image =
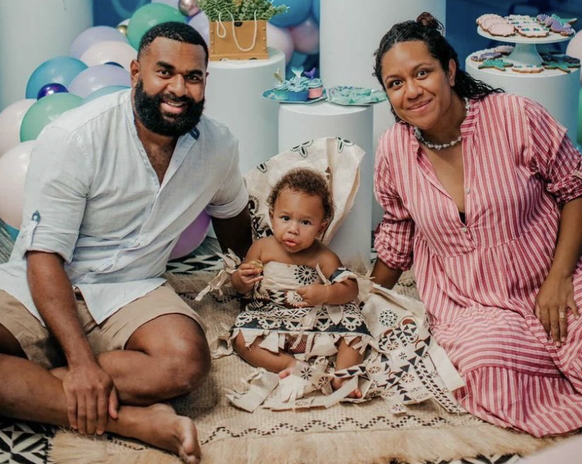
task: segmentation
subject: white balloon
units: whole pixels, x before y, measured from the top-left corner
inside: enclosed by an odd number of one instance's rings
[[[209,32],[210,26],[209,21],[206,15],[201,11],[189,20],[188,24],[199,32],[206,42],[208,46],[210,45],[209,40]]]
[[[137,51],[128,43],[113,41],[103,41],[93,45],[84,52],[80,59],[89,66],[104,64],[113,62],[119,64],[129,72],[131,61],[137,58]]]
[[[20,229],[22,218],[22,213],[24,201],[24,189],[26,172],[27,172],[30,160],[30,154],[36,141],[25,141],[9,150],[0,157],[0,219],[10,226],[16,229]]]
[[[286,64],[288,64],[294,51],[294,45],[293,38],[288,28],[280,28],[268,22],[267,25],[267,46],[281,50],[285,55]]]
[[[582,61],[582,31],[579,31],[575,36],[569,43],[566,50],[566,54],[579,59]],[[582,72],[580,75],[580,82],[582,86]]]
[[[131,18],[128,18],[124,20],[119,23],[116,27],[123,26],[121,25],[127,26],[129,25],[130,19]]]
[[[0,114],[0,157],[7,151],[20,143],[20,127],[25,114],[28,110],[37,100],[35,99],[23,99],[13,103],[4,109]]]

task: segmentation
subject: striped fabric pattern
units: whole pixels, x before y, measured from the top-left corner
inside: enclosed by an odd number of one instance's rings
[[[485,420],[504,427],[512,427],[539,436],[568,432],[582,427],[582,318],[577,321],[569,313],[568,340],[559,350],[550,340],[534,313],[535,298],[550,268],[557,238],[561,205],[582,195],[581,155],[566,136],[566,131],[537,103],[515,95],[498,94],[473,102],[462,126],[466,223],[461,222],[455,203],[439,182],[428,158],[421,150],[410,126],[398,123],[382,136],[376,156],[375,194],[385,213],[376,235],[375,246],[380,259],[391,268],[408,269],[414,261],[420,294],[427,307],[434,334],[466,381],[466,386],[454,393],[468,411]],[[574,273],[575,300],[582,311],[582,265],[580,261]]]

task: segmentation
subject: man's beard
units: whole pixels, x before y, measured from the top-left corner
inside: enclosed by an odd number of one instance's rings
[[[134,95],[134,100],[135,110],[140,121],[149,130],[160,135],[174,137],[178,137],[185,134],[190,131],[199,123],[204,107],[204,99],[197,103],[192,98],[185,96],[179,97],[169,94],[165,95],[161,93],[154,95],[149,95],[143,88],[143,81],[140,79],[136,85]],[[161,111],[161,104],[164,100],[172,102],[186,103],[186,109],[183,113],[176,115],[167,114],[163,115]]]

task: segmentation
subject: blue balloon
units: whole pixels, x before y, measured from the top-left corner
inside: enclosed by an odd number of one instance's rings
[[[313,16],[318,25],[319,25],[320,21],[320,8],[321,10],[320,4],[320,0],[313,0],[312,10]]]
[[[47,60],[35,69],[29,79],[26,88],[26,98],[37,98],[39,92],[44,85],[57,83],[68,87],[72,80],[81,72],[87,68],[87,65],[78,59],[67,56],[63,56]]]
[[[289,27],[296,26],[302,23],[307,19],[311,12],[312,6],[312,0],[273,0],[273,6],[287,5],[288,9],[286,13],[277,15],[271,18],[270,21],[273,25],[280,27]]]
[[[131,87],[120,85],[113,85],[111,86],[107,86],[99,89],[95,91],[90,94],[84,99],[83,98],[82,104],[84,104],[103,96],[116,92],[123,90],[129,89]]]
[[[3,223],[3,225],[5,229],[8,233],[13,241],[15,241],[17,238],[19,234],[19,230],[14,228],[9,225],[5,223]]]
[[[51,95],[57,93],[67,93],[68,89],[63,85],[58,83],[50,83],[43,86],[38,93],[37,98],[38,99],[40,99],[46,96]]]

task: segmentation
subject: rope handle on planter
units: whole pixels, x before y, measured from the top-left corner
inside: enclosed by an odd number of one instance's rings
[[[231,16],[232,34],[236,45],[239,50],[245,52],[250,51],[254,49],[256,44],[258,29],[257,17],[257,13],[255,10],[254,15],[254,24],[255,28],[254,31],[253,40],[251,46],[247,48],[243,48],[238,41],[236,33],[235,20],[231,12],[229,12],[230,16]],[[218,37],[222,39],[226,37],[226,28],[223,23],[221,19],[221,12],[219,12],[218,23],[217,31],[216,32]]]

